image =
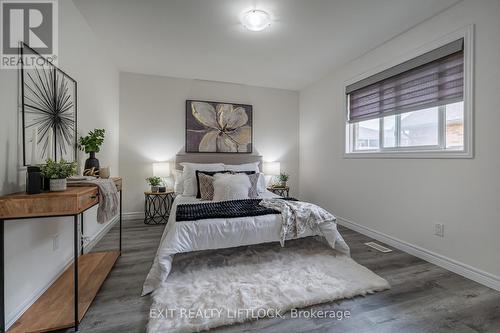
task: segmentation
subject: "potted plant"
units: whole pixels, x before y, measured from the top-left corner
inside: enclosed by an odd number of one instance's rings
[[[159,186],[162,182],[161,178],[157,176],[152,176],[154,177],[150,177],[146,178],[146,180],[149,184],[151,187],[151,192],[155,193],[159,191]]]
[[[289,174],[283,172],[282,171],[278,177],[279,182],[281,187],[285,187],[287,186],[287,182],[289,178]]]
[[[41,172],[44,177],[50,180],[50,191],[65,191],[67,188],[67,178],[77,173],[77,166],[75,162],[71,163],[66,162],[65,160],[61,160],[58,162],[48,159],[45,165],[41,166]]]
[[[99,176],[99,168],[100,170],[99,160],[94,155],[99,152],[102,145],[104,141],[105,133],[105,129],[95,129],[89,132],[87,136],[83,137],[80,137],[78,144],[79,149],[91,155],[89,157],[85,162],[84,173],[85,176]]]

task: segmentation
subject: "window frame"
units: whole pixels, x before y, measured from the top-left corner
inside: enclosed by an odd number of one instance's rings
[[[473,81],[473,42],[474,24],[449,34],[437,40],[404,55],[396,58],[390,62],[369,71],[344,83],[344,134],[344,158],[473,158],[473,89],[472,85]],[[407,147],[383,147],[384,137],[383,117],[374,119],[379,119],[379,149],[362,150],[356,149],[355,134],[356,125],[348,123],[349,101],[349,96],[345,94],[345,88],[351,84],[373,75],[449,43],[460,38],[464,38],[464,97],[463,101],[464,111],[464,145],[462,150],[446,149],[446,131],[445,106],[438,107],[438,145]],[[397,135],[400,136],[400,129]],[[400,118],[400,114],[395,116]],[[396,124],[400,123],[400,121],[396,121]]]

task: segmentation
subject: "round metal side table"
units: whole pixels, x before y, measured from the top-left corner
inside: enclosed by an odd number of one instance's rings
[[[289,187],[287,186],[285,187],[267,187],[267,190],[282,197],[289,197]]]
[[[174,191],[168,191],[166,192],[144,192],[145,196],[145,214],[144,223],[150,225],[167,224],[174,197]]]

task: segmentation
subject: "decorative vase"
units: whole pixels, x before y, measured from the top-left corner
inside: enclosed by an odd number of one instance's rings
[[[41,193],[43,186],[43,178],[39,167],[33,166],[28,166],[27,170],[26,181],[26,190],[27,194],[37,194]]]
[[[90,152],[90,154],[89,158],[85,161],[84,172],[84,176],[90,176],[99,177],[99,172],[100,168],[99,161],[95,156],[95,152]]]
[[[151,191],[152,193],[156,193],[159,192],[159,186],[151,186]]]
[[[67,188],[67,182],[66,178],[62,179],[50,179],[50,191],[52,192],[65,191]]]

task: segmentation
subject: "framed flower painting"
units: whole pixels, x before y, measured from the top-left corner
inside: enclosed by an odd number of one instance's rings
[[[185,149],[187,153],[252,153],[252,106],[248,105],[228,103],[191,100],[186,100],[186,142]]]

